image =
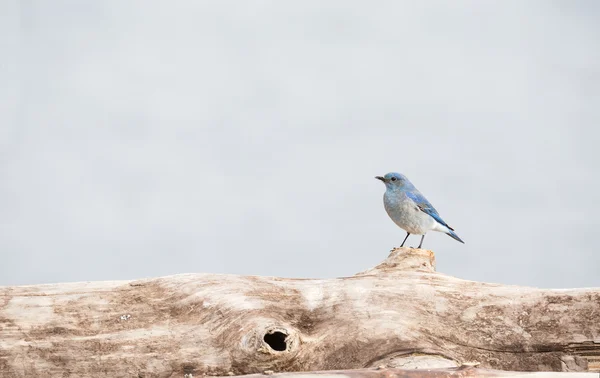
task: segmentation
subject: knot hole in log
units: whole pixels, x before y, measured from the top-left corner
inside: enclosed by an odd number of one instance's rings
[[[232,371],[237,374],[244,374],[253,373],[276,369],[278,371],[283,371],[292,367],[296,361],[297,356],[300,351],[300,336],[299,331],[289,324],[278,322],[274,324],[272,319],[259,318],[254,320],[255,322],[251,327],[251,331],[242,336],[240,350],[236,349],[232,356],[235,362],[232,367]]]
[[[256,330],[258,334],[256,338],[258,342],[257,349],[260,352],[268,354],[275,354],[279,355],[283,352],[295,352],[299,344],[299,336],[297,331],[291,327],[288,327],[280,325],[272,326],[260,327]]]
[[[253,330],[244,336],[241,341],[242,348],[249,355],[254,355],[258,352],[263,355],[278,355],[280,358],[283,353],[288,354],[291,352],[296,352],[300,343],[300,339],[299,332],[292,327],[280,324],[264,324],[266,319],[262,319],[261,324],[255,325]]]
[[[280,331],[274,331],[271,333],[265,333],[263,340],[268,346],[275,351],[283,351],[287,350],[287,337],[288,335]]]

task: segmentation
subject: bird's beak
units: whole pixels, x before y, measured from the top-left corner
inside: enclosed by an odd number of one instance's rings
[[[383,177],[379,176],[375,176],[375,178],[382,181],[383,182],[385,182],[385,179]]]

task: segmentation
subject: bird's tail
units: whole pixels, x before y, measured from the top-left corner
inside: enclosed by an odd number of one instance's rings
[[[454,239],[464,244],[464,242],[454,231],[449,229],[449,230],[445,233]]]

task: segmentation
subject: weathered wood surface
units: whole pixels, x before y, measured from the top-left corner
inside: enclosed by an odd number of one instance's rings
[[[261,373],[266,370],[278,372],[369,368],[383,365],[390,368],[439,368],[457,366],[466,361],[479,361],[481,368],[520,371],[600,371],[600,289],[547,290],[467,281],[434,272],[433,252],[402,247],[394,250],[383,264],[351,277],[324,280],[206,274],[186,274],[134,281],[72,283],[0,288],[0,377],[173,377]]]
[[[238,376],[240,378],[451,378],[474,377],[482,378],[489,377],[518,378],[599,378],[598,373],[548,372],[515,372],[485,369],[461,366],[462,367],[439,369],[399,369],[395,368],[371,369],[362,369],[331,371],[285,373],[271,374],[271,371],[266,374],[257,374]]]

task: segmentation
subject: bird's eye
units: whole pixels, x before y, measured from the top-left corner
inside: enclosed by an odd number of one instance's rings
[[[398,179],[396,177],[392,177],[391,180],[391,181],[395,181]]]

